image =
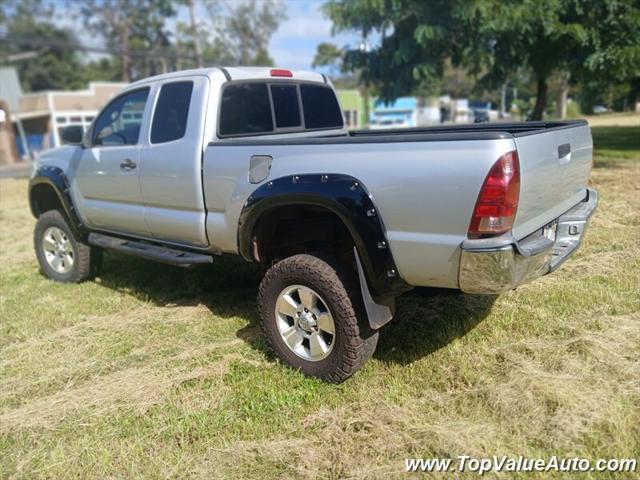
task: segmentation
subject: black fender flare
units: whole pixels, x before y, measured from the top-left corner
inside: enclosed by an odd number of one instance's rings
[[[263,184],[250,195],[244,205],[240,215],[238,233],[238,251],[246,261],[255,261],[253,250],[254,229],[263,213],[276,207],[292,205],[311,205],[323,207],[337,215],[351,234],[371,292],[374,296],[383,298],[396,296],[412,288],[400,277],[389,246],[384,225],[371,196],[361,181],[351,176],[342,174],[325,174],[317,173],[286,176],[271,180]]]
[[[70,228],[79,236],[83,236],[88,233],[88,229],[84,225],[77,213],[70,194],[70,186],[66,176],[61,168],[53,166],[41,166],[36,171],[29,183],[29,202],[32,215],[37,218],[41,213],[34,202],[33,195],[34,188],[40,185],[47,185],[51,187],[56,194],[62,206],[69,223]]]

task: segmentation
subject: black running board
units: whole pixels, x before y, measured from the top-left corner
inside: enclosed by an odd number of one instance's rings
[[[190,267],[199,264],[209,264],[213,263],[213,257],[210,255],[179,250],[137,241],[129,240],[97,233],[90,233],[88,239],[88,243],[95,246],[143,258],[181,267]]]

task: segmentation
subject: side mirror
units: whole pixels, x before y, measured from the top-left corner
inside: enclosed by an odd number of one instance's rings
[[[72,125],[63,128],[60,136],[63,144],[78,145],[82,144],[83,140],[84,132],[83,127],[79,125]]]

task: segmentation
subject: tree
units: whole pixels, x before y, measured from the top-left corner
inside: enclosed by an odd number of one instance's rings
[[[205,3],[214,35],[209,44],[209,56],[217,55],[216,62],[234,65],[272,65],[273,61],[268,52],[268,45],[271,37],[277,30],[281,21],[286,20],[286,8],[280,0],[240,0],[233,2],[222,0],[210,0]]]
[[[532,115],[533,119],[541,119],[547,104],[549,79],[555,72],[563,72],[575,82],[585,78],[602,77],[628,80],[636,76],[640,62],[640,10],[636,0],[530,0],[514,1],[492,0],[401,0],[372,2],[368,0],[331,0],[324,6],[337,31],[354,30],[366,33],[377,30],[382,36],[381,45],[372,52],[372,79],[378,83],[383,97],[389,99],[427,88],[442,78],[445,61],[449,58],[454,66],[462,66],[474,75],[482,75],[488,84],[503,85],[519,67],[525,66],[532,71],[536,82],[536,101]]]
[[[166,24],[166,20],[176,15],[172,0],[147,0],[138,2],[138,8],[131,41],[131,47],[137,51],[134,57],[134,66],[138,71],[138,77],[145,77],[160,73],[166,73],[169,69],[169,60],[168,55],[171,45],[170,39],[171,35]],[[141,56],[138,52],[142,52]]]
[[[406,0],[373,2],[366,0],[330,0],[323,8],[334,24],[334,33],[352,29],[366,39],[376,32],[381,38],[379,46],[366,52],[354,50],[346,56],[344,69],[365,68],[369,79],[377,89],[383,101],[391,101],[400,96],[412,94],[427,96],[437,93],[448,61],[454,66],[459,66],[464,49],[456,41],[474,33],[466,27],[475,8],[475,3],[464,0],[431,0],[427,2],[419,0]],[[467,42],[472,43],[472,38],[468,38]]]
[[[329,67],[332,76],[335,76],[337,72],[342,72],[343,63],[345,52],[334,44],[327,42],[322,42],[317,47],[315,55],[312,64],[312,68],[323,67]]]
[[[482,40],[481,45],[490,45],[486,52],[493,57],[489,65],[490,73],[499,78],[504,77],[509,68],[524,62],[534,73],[536,84],[536,102],[531,116],[535,119],[542,119],[547,104],[550,79],[555,75],[559,78],[559,102],[561,110],[566,99],[570,83],[596,77],[606,80],[629,80],[633,75],[633,68],[637,73],[640,60],[640,11],[636,2],[632,0],[574,0],[570,1],[552,0],[525,0],[513,4],[505,2],[488,2],[491,8],[488,12],[483,2],[482,19],[479,29]]]
[[[2,28],[5,32],[4,38],[0,46],[0,57],[11,58],[25,58],[15,62],[24,91],[34,91],[50,89],[59,89],[80,88],[84,86],[84,77],[77,72],[82,72],[82,65],[74,48],[69,48],[75,44],[75,38],[71,32],[58,28],[44,19],[52,16],[52,8],[37,0],[24,0],[20,2],[4,2],[7,7],[2,14]],[[41,11],[42,15],[33,14]]]
[[[204,66],[203,62],[202,49],[200,44],[200,40],[197,26],[195,8],[194,0],[186,0],[186,4],[188,8],[189,12],[190,26],[190,34],[192,39],[193,47],[196,57],[197,64],[198,68],[202,68]]]
[[[130,41],[131,32],[135,14],[135,6],[134,2],[125,0],[107,0],[100,2],[96,0],[90,0],[83,10],[86,25],[91,30],[105,37],[109,46],[117,52],[120,59],[121,73],[121,80],[124,82],[129,82],[131,77],[131,64]]]
[[[624,107],[628,104],[632,104],[640,98],[638,87],[640,83],[640,3],[628,1],[624,2],[600,1],[593,0],[585,3],[585,8],[590,44],[596,46],[591,48],[588,55],[584,55],[577,63],[578,68],[575,73],[576,83],[585,84],[597,88],[601,95],[605,94],[604,103],[613,108],[614,99],[620,99],[621,103],[618,107]],[[584,105],[586,111],[591,111],[594,103]]]
[[[97,81],[119,81],[121,77],[121,71],[119,63],[113,56],[109,56],[85,63],[83,70],[83,76],[86,82]]]
[[[172,17],[176,13],[170,0],[90,0],[85,3],[82,12],[85,19],[85,23],[89,29],[105,37],[108,47],[120,58],[121,74],[121,80],[128,83],[133,76],[141,77],[161,71],[167,71],[166,57],[164,53],[169,46],[169,33],[166,26],[166,19]]]
[[[174,39],[172,47],[176,61],[175,65],[176,71],[188,67],[201,68],[205,66],[203,49],[208,48],[209,35],[207,33],[210,29],[204,27],[202,22],[198,20],[198,12],[196,8],[200,3],[195,0],[176,0],[178,8],[182,7],[186,8],[187,12],[188,22],[178,20],[175,24]],[[189,52],[193,52],[193,59],[190,58]]]

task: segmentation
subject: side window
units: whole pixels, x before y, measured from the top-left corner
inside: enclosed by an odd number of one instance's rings
[[[161,88],[154,114],[151,131],[151,143],[155,144],[173,141],[181,138],[185,135],[188,117],[189,108],[193,87],[192,81],[179,82],[164,84]]]
[[[246,83],[242,84],[231,84],[225,87],[222,94],[221,103],[219,132],[221,136],[256,134],[270,132],[274,129],[268,90],[266,83]]]
[[[135,145],[138,141],[143,118],[144,109],[149,92],[149,88],[144,88],[123,95],[109,104],[96,120],[93,135],[93,145],[110,146],[131,145]]]
[[[301,120],[298,96],[297,85],[284,85],[272,84],[270,86],[277,128],[292,128],[301,126]]]
[[[301,84],[300,89],[304,114],[305,129],[312,129],[343,128],[343,120],[341,111],[335,94],[332,89],[328,87],[306,84]]]

